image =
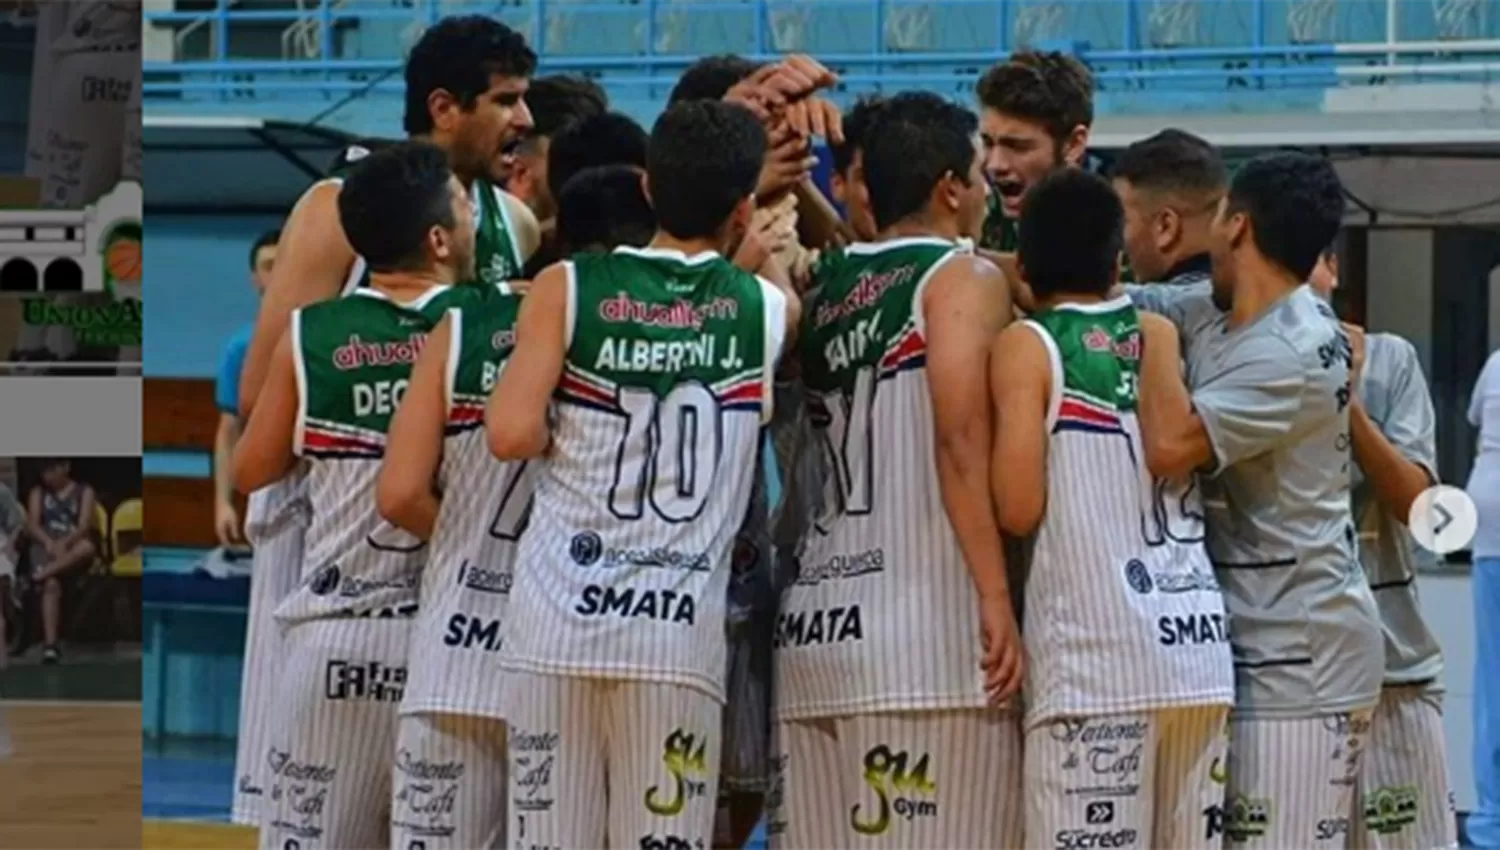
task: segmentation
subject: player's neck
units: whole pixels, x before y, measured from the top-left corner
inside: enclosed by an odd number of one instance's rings
[[[1232,328],[1240,327],[1253,321],[1273,305],[1284,298],[1303,283],[1295,275],[1260,257],[1247,257],[1242,260],[1243,266],[1239,273],[1228,325]]]
[[[1084,305],[1097,304],[1112,300],[1115,296],[1110,292],[1089,294],[1081,293],[1056,293],[1035,300],[1035,309],[1040,310],[1055,308],[1062,305],[1073,304]]]
[[[652,240],[648,243],[647,248],[680,252],[685,256],[690,257],[707,252],[724,255],[723,247],[718,239],[713,237],[706,238],[680,239],[659,229]]]
[[[444,279],[441,273],[433,271],[391,271],[393,272],[371,273],[369,286],[397,303],[407,303],[417,299],[435,287],[449,285],[452,281]]]
[[[923,214],[899,221],[879,233],[876,241],[881,242],[907,238],[937,238],[955,242],[960,236],[959,227],[956,220],[937,221]]]

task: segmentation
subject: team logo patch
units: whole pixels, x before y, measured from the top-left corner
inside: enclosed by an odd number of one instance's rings
[[[336,564],[329,564],[319,569],[309,580],[308,587],[313,594],[320,596],[325,596],[337,589],[340,583],[341,575],[339,568]]]
[[[1154,588],[1154,583],[1149,571],[1143,562],[1137,559],[1132,559],[1125,565],[1125,577],[1129,586],[1139,594],[1150,594]]]
[[[573,537],[569,545],[569,554],[575,563],[581,566],[591,566],[599,560],[603,553],[602,540],[596,532],[586,531],[577,534]]]

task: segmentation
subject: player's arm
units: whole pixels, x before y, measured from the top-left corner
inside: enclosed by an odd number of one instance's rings
[[[793,190],[797,200],[798,219],[797,226],[799,241],[804,246],[811,249],[821,249],[857,241],[851,227],[838,215],[837,211],[809,177],[796,184]]]
[[[249,417],[233,456],[234,481],[240,492],[248,494],[283,478],[295,465],[294,439],[299,405],[299,394],[292,347],[293,334],[284,330],[281,340],[271,355],[261,399]]]
[[[548,408],[563,371],[568,343],[567,315],[571,281],[567,262],[548,267],[539,274],[522,301],[516,325],[516,344],[488,400],[485,419],[488,445],[492,454],[501,461],[527,459],[543,455],[550,442]]]
[[[995,435],[990,467],[990,487],[1000,528],[1014,537],[1028,537],[1041,522],[1047,495],[1046,459],[1048,444],[1046,423],[1051,393],[1051,367],[1046,345],[1032,328],[1016,322],[1000,333],[991,351],[989,371],[990,393],[995,421]]]
[[[1138,284],[1117,284],[1112,295],[1127,294],[1137,310],[1148,311],[1161,315],[1173,324],[1181,335],[1188,335],[1207,317],[1217,315],[1219,311],[1212,301],[1212,282],[1205,281],[1183,284],[1154,283]]]
[[[1015,307],[1026,313],[1034,311],[1034,296],[1029,286],[1020,273],[1016,254],[1012,252],[1002,252],[989,249],[976,247],[975,252],[996,266],[1004,273],[1010,298]]]
[[[530,259],[540,246],[542,239],[542,228],[533,211],[523,202],[506,192],[497,190],[501,202],[504,206],[512,231],[512,237],[523,262]]]
[[[1183,380],[1180,342],[1176,326],[1159,314],[1139,312],[1143,343],[1137,411],[1148,469],[1158,478],[1178,479],[1209,463],[1213,457],[1212,447],[1202,421],[1194,411],[1191,398]]]
[[[990,492],[989,456],[994,432],[987,382],[975,378],[987,374],[991,344],[1012,314],[1003,274],[987,260],[962,253],[942,264],[921,296],[927,343],[926,368],[934,417],[937,473],[943,505],[979,597],[987,694],[996,705],[1019,689],[1024,670],[1020,644],[1015,625],[1003,549]]]
[[[377,509],[383,518],[424,540],[430,539],[441,504],[435,485],[440,463],[449,408],[448,373],[454,329],[451,310],[429,334],[414,367],[406,390],[389,426],[386,448],[377,483]]]
[[[266,381],[272,355],[295,309],[337,296],[356,257],[340,225],[337,206],[340,183],[323,180],[307,190],[287,218],[277,249],[277,259],[259,310],[240,379],[239,408],[242,419],[248,419]]]
[[[1391,369],[1387,386],[1389,415],[1383,424],[1377,424],[1369,415],[1359,394],[1354,395],[1350,408],[1350,423],[1353,453],[1360,468],[1371,483],[1377,498],[1385,510],[1400,522],[1405,523],[1413,503],[1421,492],[1436,483],[1435,434],[1435,415],[1429,391],[1414,349],[1407,340],[1391,337],[1381,341],[1392,346]]]

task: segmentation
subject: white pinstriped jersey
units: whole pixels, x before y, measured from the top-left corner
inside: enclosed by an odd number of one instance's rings
[[[1089,716],[1198,705],[1230,704],[1233,698],[1233,666],[1222,596],[1204,546],[1203,508],[1196,483],[1157,481],[1146,468],[1136,413],[1141,334],[1136,311],[1125,297],[1094,304],[1062,304],[1035,314],[1026,323],[1047,346],[1052,380],[1048,424],[1046,512],[1038,529],[1026,588],[1023,632],[1028,658],[1027,725],[1062,716]]]
[[[490,288],[485,296],[450,312],[451,345],[446,355],[447,426],[437,484],[443,495],[422,577],[419,611],[413,633],[404,712],[432,711],[499,716],[498,692],[493,669],[501,643],[501,627],[509,600],[518,541],[531,509],[534,463],[496,461],[488,449],[483,426],[487,398],[514,344],[519,298]]]
[[[772,375],[785,327],[786,298],[769,283],[742,272],[712,252],[688,257],[674,250],[621,248],[610,254],[580,255],[569,264],[569,336],[566,366],[557,391],[551,453],[541,461],[532,517],[522,539],[501,656],[504,666],[521,672],[635,679],[689,685],[722,700],[726,658],[724,628],[730,552],[760,466],[755,463],[763,421],[770,413]]]
[[[921,300],[926,280],[962,247],[937,238],[908,238],[873,244],[857,244],[824,260],[806,305],[800,355],[812,418],[831,460],[823,503],[830,507],[809,534],[801,552],[797,578],[784,594],[776,635],[776,713],[781,721],[879,711],[975,708],[985,705],[979,662],[979,622],[973,586],[942,501],[935,464],[935,429],[925,361],[926,340]]]
[[[286,625],[316,619],[356,616],[409,616],[415,612],[419,575],[426,553],[423,542],[378,517],[373,496],[387,429],[425,336],[449,304],[470,293],[467,288],[435,287],[413,303],[400,305],[378,290],[363,287],[347,297],[306,307],[293,313],[291,327],[299,400],[294,451],[307,460],[306,483],[313,516],[304,537],[303,584],[279,606],[276,616]]]

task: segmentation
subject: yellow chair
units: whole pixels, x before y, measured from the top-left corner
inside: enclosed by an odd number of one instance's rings
[[[114,512],[110,538],[113,558],[112,572],[117,576],[128,577],[139,577],[142,573],[142,548],[143,506],[140,499],[129,499],[122,502]]]

